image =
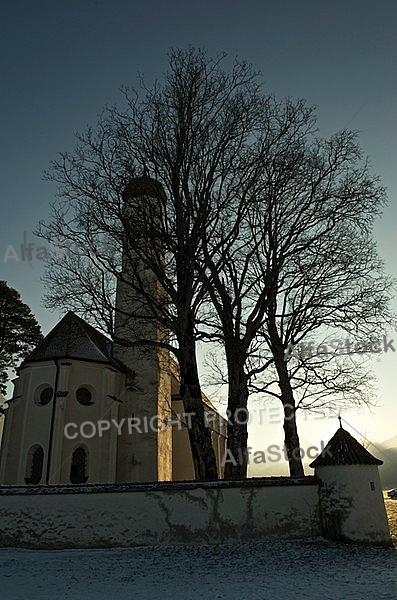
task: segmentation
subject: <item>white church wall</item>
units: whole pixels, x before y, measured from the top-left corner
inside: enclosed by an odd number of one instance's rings
[[[49,484],[69,484],[72,455],[75,449],[81,444],[87,451],[87,469],[88,483],[115,483],[116,472],[117,428],[111,428],[100,436],[96,433],[90,439],[79,434],[79,426],[84,422],[96,423],[102,420],[118,419],[119,404],[109,397],[121,392],[124,387],[124,375],[105,364],[76,360],[62,359],[58,361],[58,377],[56,362],[52,360],[29,364],[20,371],[20,375],[15,381],[14,398],[6,412],[5,426],[2,444],[0,471],[0,481],[6,485],[25,485],[29,449],[37,445],[43,449],[44,457],[41,484],[45,484],[48,458],[50,453],[50,463]],[[92,392],[93,405],[83,405],[77,401],[76,390],[84,386]],[[57,397],[44,405],[36,403],[41,391],[47,387],[54,389],[56,384]],[[90,430],[89,424],[84,430],[89,436]],[[65,426],[72,424],[69,428],[66,435]],[[51,440],[51,453],[48,452]]]
[[[111,427],[98,436],[98,427],[94,430],[90,423],[97,425],[98,421],[114,419],[117,423],[119,404],[108,396],[116,394],[122,385],[121,381],[122,375],[105,365],[80,361],[65,361],[61,363],[62,369],[58,389],[67,391],[68,395],[57,399],[57,409],[54,427],[54,437],[56,441],[54,445],[53,466],[50,480],[52,484],[70,483],[70,472],[71,458],[74,451],[80,444],[87,450],[87,483],[108,483],[115,482],[115,472],[117,441],[117,428]],[[76,397],[77,390],[83,387],[89,389],[92,394],[92,404],[87,406],[79,403]],[[80,433],[81,423],[88,423],[83,429],[84,437]],[[65,433],[65,428],[68,424],[72,425]],[[72,424],[77,424],[76,429]]]
[[[47,488],[40,488],[40,494],[33,488],[0,488],[0,512],[2,516],[0,528],[0,545],[39,548],[95,547],[195,543],[213,543],[270,538],[302,538],[318,535],[320,530],[318,511],[318,485],[313,478],[306,478],[304,484],[292,483],[285,478],[257,479],[241,482],[194,482],[142,484],[120,488],[95,486],[83,493],[76,488],[63,488],[62,493],[55,493]]]
[[[19,377],[14,380],[15,387],[14,392],[14,398],[6,412],[4,432],[2,443],[2,460],[0,474],[0,480],[6,484],[12,484],[25,485],[26,461],[29,449],[35,445],[39,445],[43,448],[44,454],[43,472],[45,473],[48,453],[48,428],[51,417],[51,402],[43,406],[37,406],[36,400],[40,390],[53,385],[56,369],[53,362],[43,362],[38,365],[21,369]]]

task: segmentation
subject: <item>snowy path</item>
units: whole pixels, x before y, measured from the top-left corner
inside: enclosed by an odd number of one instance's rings
[[[316,539],[301,541],[282,541],[201,546],[146,547],[123,549],[75,550],[50,551],[11,549],[0,549],[1,572],[0,577],[0,600],[130,600],[195,600],[200,598],[237,600],[376,600],[397,598],[397,551],[392,548],[370,548],[332,543]]]

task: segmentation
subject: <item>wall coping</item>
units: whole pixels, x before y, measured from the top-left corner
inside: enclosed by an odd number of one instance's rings
[[[314,476],[299,477],[258,477],[239,480],[183,481],[172,481],[110,484],[58,485],[0,486],[0,496],[27,495],[77,494],[114,493],[127,492],[172,491],[198,489],[202,488],[209,489],[218,489],[290,486],[304,486],[311,485],[318,486],[318,479]]]

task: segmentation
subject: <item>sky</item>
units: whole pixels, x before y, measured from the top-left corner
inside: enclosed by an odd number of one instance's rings
[[[148,0],[141,2],[118,0],[20,1],[16,3],[4,0],[1,19],[0,174],[1,220],[0,225],[0,278],[19,291],[46,333],[59,321],[59,312],[50,313],[41,303],[44,290],[41,278],[44,262],[34,258],[30,264],[21,260],[20,246],[24,241],[42,245],[33,233],[39,221],[47,218],[56,190],[55,184],[43,180],[43,173],[60,152],[74,149],[74,133],[94,124],[104,105],[121,101],[120,86],[135,84],[138,73],[143,73],[149,82],[161,77],[167,66],[167,51],[172,47],[205,47],[212,56],[224,51],[252,63],[261,73],[266,91],[280,97],[301,97],[318,107],[318,123],[321,135],[328,136],[346,126],[359,131],[361,146],[388,191],[389,205],[375,227],[375,237],[388,274],[397,275],[395,236],[397,221],[396,119],[397,83],[396,79],[397,47],[395,29],[397,6],[394,0],[301,1],[235,0],[202,0],[198,2],[175,0]],[[395,336],[395,353],[390,349],[374,360],[374,370],[378,378],[376,408],[343,414],[346,428],[359,439],[366,437],[373,442],[381,442],[396,435],[397,332],[384,332]],[[336,417],[322,419],[304,418],[301,423],[301,437],[309,444],[327,441],[338,425]],[[252,427],[252,444],[257,451],[282,442],[282,425],[266,416],[261,424],[256,421]],[[6,253],[11,244],[19,256],[19,262]]]

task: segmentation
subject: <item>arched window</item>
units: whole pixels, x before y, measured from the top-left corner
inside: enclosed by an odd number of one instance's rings
[[[75,484],[79,484],[86,483],[88,479],[88,475],[86,474],[87,468],[87,453],[85,449],[80,446],[73,452],[71,464],[70,475],[70,479],[71,483]]]
[[[35,485],[39,484],[42,478],[43,470],[44,456],[44,452],[42,447],[38,445],[33,445],[29,450],[27,455],[25,483]]]

